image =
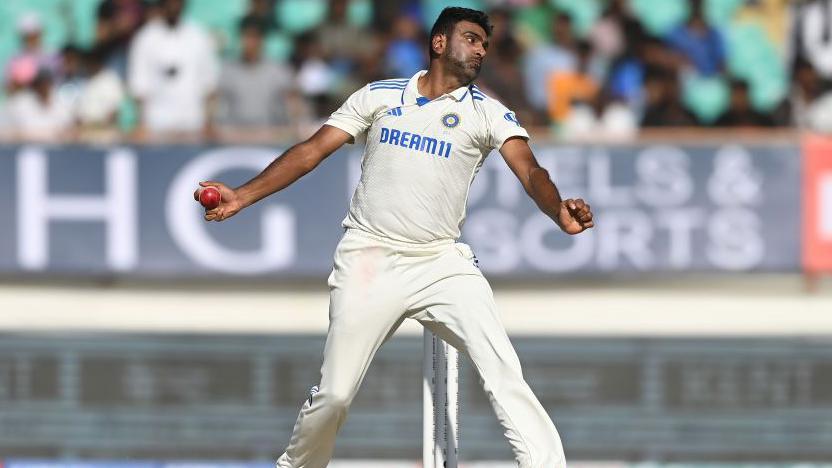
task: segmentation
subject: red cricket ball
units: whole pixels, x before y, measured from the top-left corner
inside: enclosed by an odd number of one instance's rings
[[[221,200],[221,195],[218,189],[214,187],[206,187],[201,191],[199,196],[199,200],[203,207],[208,210],[216,208],[220,204]]]

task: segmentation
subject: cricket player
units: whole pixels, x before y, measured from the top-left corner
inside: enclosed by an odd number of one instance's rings
[[[429,36],[430,67],[409,78],[376,81],[355,92],[312,137],[288,149],[253,179],[234,190],[219,182],[200,182],[201,187],[214,186],[221,192],[221,205],[204,213],[207,221],[222,221],[254,203],[289,186],[346,143],[352,143],[359,135],[367,133],[361,177],[342,227],[346,230],[336,249],[333,270],[327,281],[330,288],[329,326],[320,381],[303,404],[287,449],[276,462],[279,468],[325,468],[331,459],[337,433],[347,417],[348,409],[377,350],[407,318],[416,320],[471,359],[521,468],[565,468],[563,448],[555,426],[523,378],[520,363],[497,314],[491,288],[475,264],[475,257],[467,245],[457,242],[465,216],[467,197],[474,177],[493,148],[498,150],[532,199],[566,234],[574,235],[594,226],[590,206],[580,199],[562,200],[547,171],[539,166],[527,142],[529,135],[510,110],[478,89],[474,83],[487,53],[491,28],[486,14],[466,8],[445,8],[436,21]]]

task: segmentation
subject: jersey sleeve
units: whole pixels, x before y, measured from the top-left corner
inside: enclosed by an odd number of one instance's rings
[[[338,128],[345,131],[355,138],[360,134],[366,131],[372,124],[375,111],[370,102],[369,89],[365,86],[352,94],[328,119],[325,124]]]
[[[525,128],[522,127],[514,112],[511,111],[499,102],[490,102],[488,108],[489,131],[487,136],[488,146],[494,149],[500,149],[507,139],[514,137],[521,137],[527,140],[529,139],[529,135]]]

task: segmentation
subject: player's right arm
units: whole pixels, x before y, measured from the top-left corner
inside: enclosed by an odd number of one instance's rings
[[[219,189],[223,200],[217,208],[205,212],[206,221],[222,221],[232,216],[244,208],[264,198],[285,188],[315,168],[318,164],[344,144],[354,142],[356,137],[367,130],[371,125],[380,105],[377,99],[371,99],[368,85],[351,95],[343,104],[312,137],[292,147],[275,160],[257,176],[236,189],[232,189],[218,182],[200,182],[201,187],[213,186]],[[199,198],[200,187],[194,194],[195,200]]]
[[[206,211],[204,216],[206,221],[222,221],[262,199],[287,187],[316,167],[327,157],[343,145],[354,138],[350,133],[330,125],[324,125],[308,139],[291,147],[266,167],[262,172],[238,188],[233,189],[219,182],[211,181],[200,182],[200,187],[214,186],[221,192],[222,203],[216,208]],[[201,187],[194,194],[194,198],[198,200]]]

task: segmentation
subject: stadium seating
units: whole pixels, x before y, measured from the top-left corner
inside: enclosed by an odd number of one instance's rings
[[[786,94],[789,82],[779,48],[758,24],[734,20],[743,0],[706,0],[707,18],[725,34],[727,49],[727,68],[731,75],[745,80],[750,84],[752,103],[759,110],[767,111],[774,108]],[[58,50],[68,42],[86,49],[94,43],[97,7],[102,0],[1,0],[0,5],[0,64],[5,64],[18,49],[17,22],[22,14],[37,12],[44,25],[43,41],[45,49]],[[318,26],[326,19],[327,0],[278,0],[275,14],[280,31],[268,33],[265,50],[268,57],[284,62],[293,52],[293,36]],[[234,56],[239,52],[238,23],[248,7],[249,0],[189,0],[186,16],[210,28],[224,56]],[[633,10],[651,34],[662,36],[688,16],[689,8],[688,0],[630,0]],[[696,114],[709,120],[728,104],[724,80],[687,79],[684,87],[685,101]],[[551,16],[542,6],[517,10],[515,19],[516,31],[524,43],[548,40]],[[570,15],[579,34],[584,37],[602,12],[603,2],[582,0],[548,0],[548,4]],[[480,0],[423,0],[421,12],[424,25],[427,29],[441,9],[451,4],[475,8],[487,8],[487,2]],[[353,0],[349,5],[348,16],[350,23],[361,26],[368,25],[372,18],[371,0]],[[129,103],[125,103],[124,122],[132,121]]]

